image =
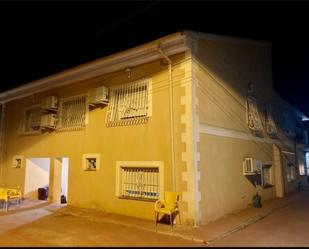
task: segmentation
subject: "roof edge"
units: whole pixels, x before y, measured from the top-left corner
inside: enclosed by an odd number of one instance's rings
[[[221,35],[212,33],[208,33],[190,30],[184,30],[183,33],[188,35],[192,37],[193,38],[212,39],[215,40],[225,40],[229,41],[245,43],[259,45],[268,46],[272,46],[272,42],[270,42],[263,40],[257,40],[255,39],[238,37],[225,35]]]
[[[128,67],[136,66],[162,58],[162,56],[158,51],[159,45],[163,51],[169,56],[189,50],[186,40],[186,36],[181,31],[173,34],[159,38],[155,40],[126,50],[79,65],[49,76],[38,79],[6,91],[1,93],[0,94],[0,103],[5,103],[10,101],[55,88],[67,85],[75,82],[84,80],[101,75],[118,71],[123,70]]]

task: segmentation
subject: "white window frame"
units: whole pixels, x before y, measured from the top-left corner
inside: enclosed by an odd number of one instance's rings
[[[20,135],[33,135],[42,133],[40,128],[38,130],[26,131],[26,121],[27,123],[26,116],[26,112],[29,111],[37,109],[41,109],[41,106],[39,105],[33,105],[28,107],[27,107],[23,109],[23,113],[21,125],[20,130]],[[43,114],[40,114],[40,118],[41,120],[41,115]],[[40,127],[40,122],[39,121],[39,125]]]
[[[88,115],[89,111],[87,107],[88,107],[88,99],[86,94],[81,94],[83,95],[77,95],[59,99],[58,108],[58,121],[56,129],[56,131],[63,131],[80,130],[85,128],[85,127],[88,123]],[[84,105],[85,111],[85,117],[84,124],[81,125],[64,127],[62,126],[63,118],[62,114],[63,110],[63,104],[66,102],[73,101],[80,98],[85,98],[85,107]]]
[[[128,167],[129,168],[133,167],[142,168],[158,168],[159,172],[159,196],[157,199],[163,198],[164,196],[164,165],[163,161],[116,161],[116,179],[115,192],[117,197],[120,198],[128,199],[129,200],[134,198],[129,198],[123,197],[121,192],[122,186],[121,188],[122,182],[122,168]],[[156,199],[137,198],[133,200],[148,201],[155,201]]]
[[[86,171],[96,171],[100,170],[100,154],[96,153],[92,153],[90,154],[83,154],[82,161],[83,170]],[[89,161],[90,160],[88,159],[95,160],[96,165],[95,168],[89,167],[88,163]]]
[[[120,85],[112,87],[110,89],[108,109],[108,112],[106,116],[106,126],[128,125],[133,124],[145,123],[152,114],[152,80],[148,78],[146,79],[144,78],[139,80],[125,84]],[[135,104],[140,105],[144,103],[146,104],[146,115],[140,115],[128,114],[125,118],[124,115],[125,111],[122,109],[128,108],[132,101],[135,106]],[[144,83],[147,88],[146,97],[145,102],[142,101],[143,93],[142,94],[138,91],[133,90],[140,86]],[[134,109],[134,106],[130,109]],[[122,99],[119,97],[122,96]]]

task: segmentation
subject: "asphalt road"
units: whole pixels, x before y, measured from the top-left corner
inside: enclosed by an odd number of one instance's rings
[[[268,246],[275,247],[309,247],[309,193],[307,192],[302,198],[294,200],[295,202],[283,208],[278,210],[261,220],[247,227],[220,240],[214,242],[209,246],[232,247],[252,247],[250,246],[263,247]]]

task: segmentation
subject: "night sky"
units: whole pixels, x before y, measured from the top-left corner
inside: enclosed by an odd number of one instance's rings
[[[0,24],[1,30],[0,49],[1,59],[0,88],[1,92],[14,87],[95,59],[118,52],[184,29],[270,41],[273,45],[273,77],[275,88],[288,102],[297,107],[309,116],[309,107],[307,95],[309,91],[309,3],[303,2],[261,2],[243,1],[239,2],[179,1],[133,1],[119,2],[98,1],[88,2],[84,1],[52,2],[41,1],[42,2],[0,2]]]

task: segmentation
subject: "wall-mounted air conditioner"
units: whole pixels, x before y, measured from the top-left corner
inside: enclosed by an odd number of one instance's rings
[[[105,104],[109,103],[108,102],[108,88],[104,86],[100,86],[102,87],[95,88],[88,90],[88,101],[90,105]]]
[[[58,104],[58,98],[55,96],[50,96],[48,97],[47,97],[43,100],[41,108],[44,110],[57,110]]]
[[[261,167],[261,161],[250,157],[246,157],[248,158],[244,158],[243,165],[243,174],[246,175],[251,175],[256,173],[260,173]]]
[[[57,115],[55,114],[46,114],[41,116],[41,127],[44,128],[55,129],[57,124]]]

